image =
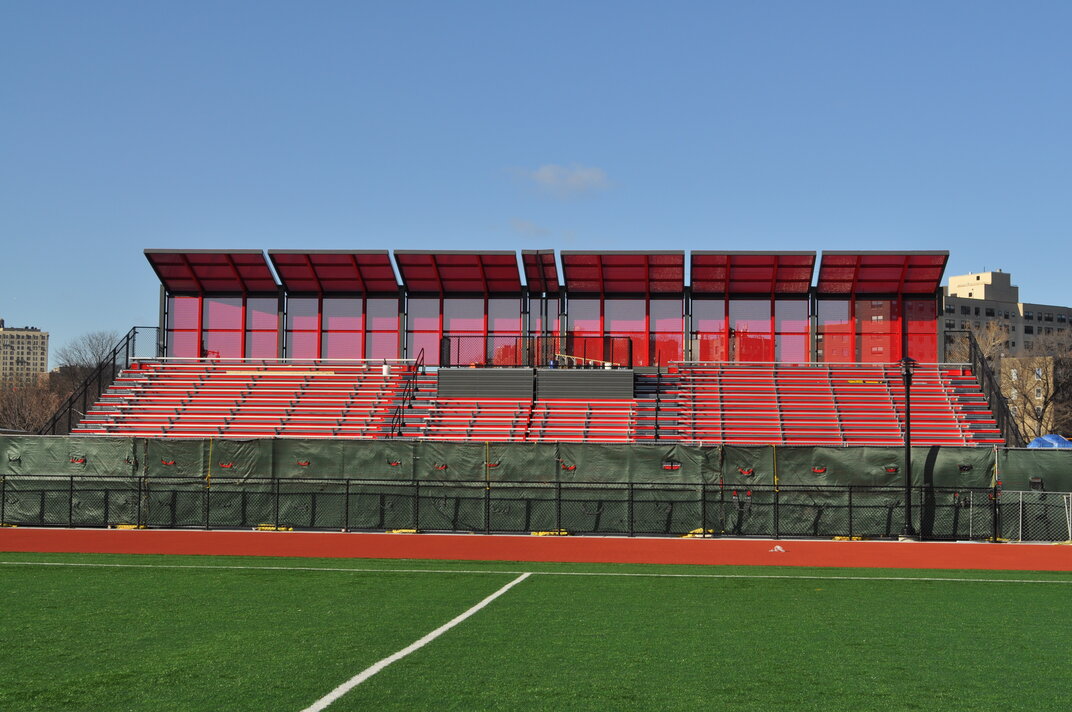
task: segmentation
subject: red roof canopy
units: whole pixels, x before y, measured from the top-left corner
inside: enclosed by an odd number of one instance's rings
[[[931,251],[927,252],[824,252],[821,261],[817,289],[818,294],[915,294],[932,295],[937,294],[948,258],[948,251]]]
[[[621,294],[626,293],[657,294],[681,294],[684,290],[684,253],[680,251],[664,252],[594,252],[562,251],[561,256],[566,289],[575,293]]]
[[[816,252],[727,252],[695,251],[691,254],[691,289],[693,293],[732,294],[808,294],[816,257]]]
[[[269,257],[286,290],[290,293],[309,293],[326,294],[341,293],[386,294],[397,293],[399,286],[387,251],[362,251],[320,252],[279,250],[269,252]]]
[[[394,255],[404,284],[412,293],[437,293],[441,294],[458,293],[508,294],[520,293],[522,285],[515,252],[509,251],[477,252],[443,252],[395,251]]]
[[[522,252],[522,257],[527,285],[531,293],[537,293],[558,294],[560,290],[559,279],[554,250],[527,250]]]
[[[256,250],[155,250],[145,250],[146,258],[165,287],[172,293],[217,293],[224,294],[277,293],[279,289],[263,252]]]

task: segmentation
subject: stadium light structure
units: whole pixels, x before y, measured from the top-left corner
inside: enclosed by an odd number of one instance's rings
[[[903,464],[904,474],[905,519],[901,537],[905,539],[914,539],[917,535],[912,520],[911,492],[912,484],[911,461],[911,388],[912,378],[917,362],[906,356],[900,360],[901,372],[904,386],[905,402],[904,435],[904,460]]]

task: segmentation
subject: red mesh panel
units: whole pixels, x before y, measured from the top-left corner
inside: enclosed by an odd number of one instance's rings
[[[519,299],[499,299],[493,298],[488,300],[488,328],[490,332],[511,333],[521,334],[521,304]]]
[[[934,333],[910,333],[907,337],[907,355],[912,358],[921,363],[934,363],[938,362],[937,335]]]
[[[914,333],[929,333],[937,331],[937,308],[934,300],[905,300],[904,305],[904,312],[908,331]]]
[[[214,358],[242,358],[243,332],[239,331],[228,331],[226,332],[205,332],[204,337],[205,357]]]
[[[896,348],[899,339],[894,335],[878,334],[861,334],[860,339],[860,361],[866,363],[878,363],[896,361],[901,357]]]
[[[277,335],[275,331],[269,332],[247,332],[246,337],[246,358],[264,358],[266,359],[278,357],[277,348]]]
[[[745,361],[768,362],[773,360],[774,354],[774,338],[768,334],[762,335],[739,334],[734,337],[736,345],[735,361]]]
[[[368,298],[366,302],[366,329],[373,331],[383,331],[388,330],[397,331],[399,324],[399,302],[398,298],[382,299]]]
[[[318,313],[319,305],[317,298],[290,298],[287,303],[287,317],[286,321],[288,330],[317,330],[319,321]]]
[[[694,360],[705,361],[727,361],[727,356],[725,342],[725,337],[720,334],[701,334],[696,339],[698,347],[698,354],[694,355]]]
[[[483,298],[445,298],[443,304],[443,326],[445,332],[483,332],[485,309]]]
[[[178,332],[169,332],[166,355],[170,357],[187,358],[199,358],[199,339],[197,331],[182,331]]]
[[[775,331],[780,332],[806,332],[809,327],[809,305],[807,301],[794,301],[778,300],[775,304]]]
[[[680,361],[683,357],[683,339],[681,333],[664,333],[655,335],[655,363],[664,365],[672,361]]]
[[[356,359],[362,357],[362,344],[363,340],[361,332],[328,332],[323,335],[322,344],[322,358],[339,359]]]
[[[411,298],[408,302],[408,328],[413,331],[428,330],[438,330],[440,325],[439,319],[440,315],[439,311],[440,303],[438,298]]]
[[[248,298],[246,308],[246,323],[247,329],[258,330],[276,330],[278,326],[278,300],[274,298],[267,299],[263,298]]]
[[[781,334],[776,337],[776,350],[775,359],[779,362],[801,363],[810,361],[810,356],[808,346],[808,334]]]
[[[398,336],[397,332],[371,332],[366,335],[366,344],[365,357],[373,359],[393,359],[398,358]]]
[[[844,327],[836,327],[843,330],[843,333],[826,333],[818,343],[821,350],[817,360],[830,363],[848,363],[856,361],[853,335]]]
[[[292,359],[314,359],[318,357],[317,350],[318,340],[318,336],[316,332],[292,332],[288,334],[287,349],[287,356]]]
[[[407,352],[409,358],[416,358],[423,347],[424,350],[424,356],[426,365],[439,365],[439,360],[440,338],[438,332],[418,332],[409,334],[407,338]]]
[[[172,329],[197,329],[199,320],[199,309],[200,301],[199,297],[174,296],[169,298],[167,328]]]
[[[362,300],[358,298],[324,298],[322,307],[323,313],[322,327],[324,331],[359,331],[362,327]]]

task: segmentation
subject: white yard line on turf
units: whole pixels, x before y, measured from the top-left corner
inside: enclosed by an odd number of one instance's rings
[[[638,577],[713,579],[787,579],[816,580],[956,582],[987,583],[1043,583],[1072,585],[1072,579],[1026,579],[923,576],[869,576],[853,575],[731,574],[633,572],[538,571],[445,569],[316,567],[302,566],[201,565],[161,564],[135,564],[88,562],[62,562],[0,561],[0,566],[42,566],[65,567],[171,569],[212,570],[244,570],[359,573],[450,574],[506,575],[521,574],[540,576]]]
[[[441,635],[464,621],[487,606],[493,601],[530,576],[530,573],[525,572],[463,613],[401,650],[383,659],[359,673],[302,711],[303,712],[320,712],[355,687],[379,672],[391,664],[420,649]]]

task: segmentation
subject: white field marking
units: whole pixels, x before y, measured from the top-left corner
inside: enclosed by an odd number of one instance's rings
[[[219,570],[285,571],[314,571],[356,573],[382,573],[477,574],[481,575],[512,574],[530,574],[536,576],[642,577],[661,578],[724,579],[783,579],[818,580],[963,582],[976,583],[1031,583],[1072,584],[1072,579],[1024,579],[921,576],[871,576],[849,575],[732,574],[629,572],[524,571],[512,570],[424,569],[400,568],[396,569],[292,566],[205,565],[155,564],[133,564],[90,562],[58,562],[0,561],[0,566],[43,566],[66,567]]]
[[[463,622],[487,606],[493,601],[530,576],[530,572],[525,572],[475,605],[456,617],[408,646],[370,666],[306,708],[301,712],[320,712],[349,691],[393,663],[418,650],[452,628]]]

